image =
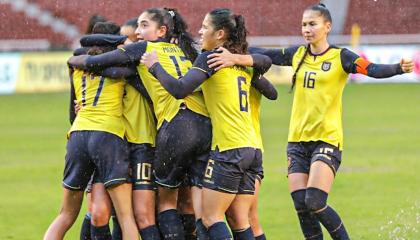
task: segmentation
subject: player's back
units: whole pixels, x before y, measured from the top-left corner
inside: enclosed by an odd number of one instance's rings
[[[213,135],[212,150],[218,147],[220,151],[244,147],[257,147],[256,136],[253,126],[251,114],[251,110],[249,106],[249,96],[252,76],[254,69],[234,66],[228,68],[224,68],[216,72],[202,84],[203,92],[207,108],[209,112],[213,127]]]
[[[175,116],[179,109],[179,106],[184,103],[191,110],[205,116],[209,116],[205,106],[203,96],[201,91],[196,91],[183,99],[176,99],[165,90],[160,83],[148,70],[142,63],[138,67],[139,74],[152,100],[156,117],[158,121],[157,127],[160,127],[164,120],[169,121]],[[148,42],[146,52],[156,51],[161,65],[170,75],[176,78],[182,77],[192,66],[191,61],[186,58],[181,48],[174,44],[163,42]]]
[[[93,130],[109,132],[122,137],[124,136],[124,128],[122,120],[122,101],[124,92],[125,80],[123,79],[112,79],[101,76],[93,75],[78,69],[75,69],[72,75],[72,82],[74,89],[77,102],[81,107],[81,108],[76,117],[70,130],[70,132],[80,130]]]

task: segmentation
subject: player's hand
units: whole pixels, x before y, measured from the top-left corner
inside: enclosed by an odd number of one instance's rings
[[[410,59],[408,59],[402,58],[400,62],[401,68],[404,73],[410,73],[412,72],[414,68],[414,64],[412,60]]]
[[[149,53],[144,53],[141,59],[141,63],[145,65],[148,69],[152,67],[155,63],[159,62],[158,57],[156,51],[153,51]]]
[[[90,55],[81,55],[77,56],[72,56],[67,62],[69,66],[78,68],[83,69],[85,68],[86,61],[89,56]]]
[[[77,115],[80,110],[82,107],[77,101],[78,100],[74,100],[74,106],[75,114]]]
[[[218,52],[208,55],[208,59],[207,63],[210,68],[214,68],[216,71],[222,68],[226,67],[230,67],[235,65],[235,54],[230,53],[226,48],[220,47],[216,50]]]

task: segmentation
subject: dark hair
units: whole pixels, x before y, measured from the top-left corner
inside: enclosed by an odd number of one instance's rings
[[[292,77],[292,85],[289,91],[290,94],[293,91],[296,81],[297,74],[300,68],[303,63],[305,58],[307,55],[309,51],[310,46],[309,43],[306,47],[305,51],[303,56],[298,64],[298,65]]]
[[[93,15],[92,15],[89,20],[88,26],[86,30],[86,34],[91,34],[93,29],[94,25],[99,22],[106,22],[107,20],[106,18],[100,15],[95,15],[97,14]]]
[[[217,8],[208,13],[211,17],[211,21],[213,26],[215,30],[219,30],[223,29],[227,35],[226,41],[224,42],[223,47],[224,47],[233,53],[243,54],[248,52],[248,43],[246,39],[248,33],[245,26],[245,20],[243,16],[239,15],[233,14],[231,10],[226,8]]]
[[[188,27],[187,23],[183,19],[176,9],[168,8],[151,8],[144,11],[151,15],[151,20],[158,23],[158,27],[166,26],[167,30],[166,34],[164,38],[167,42],[173,37],[178,38],[178,46],[182,49],[186,56],[190,61],[194,61],[197,56],[197,51],[194,46],[196,43],[193,38],[191,34],[187,31]]]
[[[305,9],[305,11],[307,10],[318,11],[320,14],[324,19],[325,20],[331,23],[332,23],[332,19],[330,13],[325,4],[321,3],[313,5],[312,5]],[[305,53],[298,64],[298,65],[292,77],[292,85],[289,92],[292,92],[294,88],[296,81],[297,74],[300,68],[303,63],[306,56],[310,50],[310,46],[309,43],[306,47]]]
[[[321,3],[313,5],[312,5],[305,9],[305,11],[307,10],[318,11],[323,18],[327,21],[332,23],[332,20],[331,15],[328,9],[325,4]]]
[[[116,35],[119,34],[120,30],[120,26],[113,22],[108,21],[106,22],[99,22],[95,24],[92,30],[92,33],[95,34],[112,34]]]
[[[138,26],[137,22],[137,18],[132,18],[128,20],[121,26],[129,26],[134,28],[135,30]]]
[[[94,34],[106,34],[119,35],[120,29],[120,28],[116,23],[108,21],[109,22],[99,22],[95,24],[92,30],[93,35]],[[117,49],[116,48],[116,46],[110,46],[94,46],[89,49],[87,53],[90,55],[97,55]]]

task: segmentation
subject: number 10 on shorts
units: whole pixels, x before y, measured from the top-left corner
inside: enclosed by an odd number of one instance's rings
[[[151,181],[152,167],[153,166],[149,163],[138,163],[137,166],[137,180],[144,181]]]

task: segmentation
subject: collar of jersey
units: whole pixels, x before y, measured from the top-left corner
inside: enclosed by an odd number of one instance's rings
[[[313,54],[311,51],[310,47],[308,46],[309,47],[309,51],[308,53],[313,56],[315,57],[324,55],[326,53],[331,49],[334,48],[338,48],[334,45],[330,45],[324,52],[317,54]]]

